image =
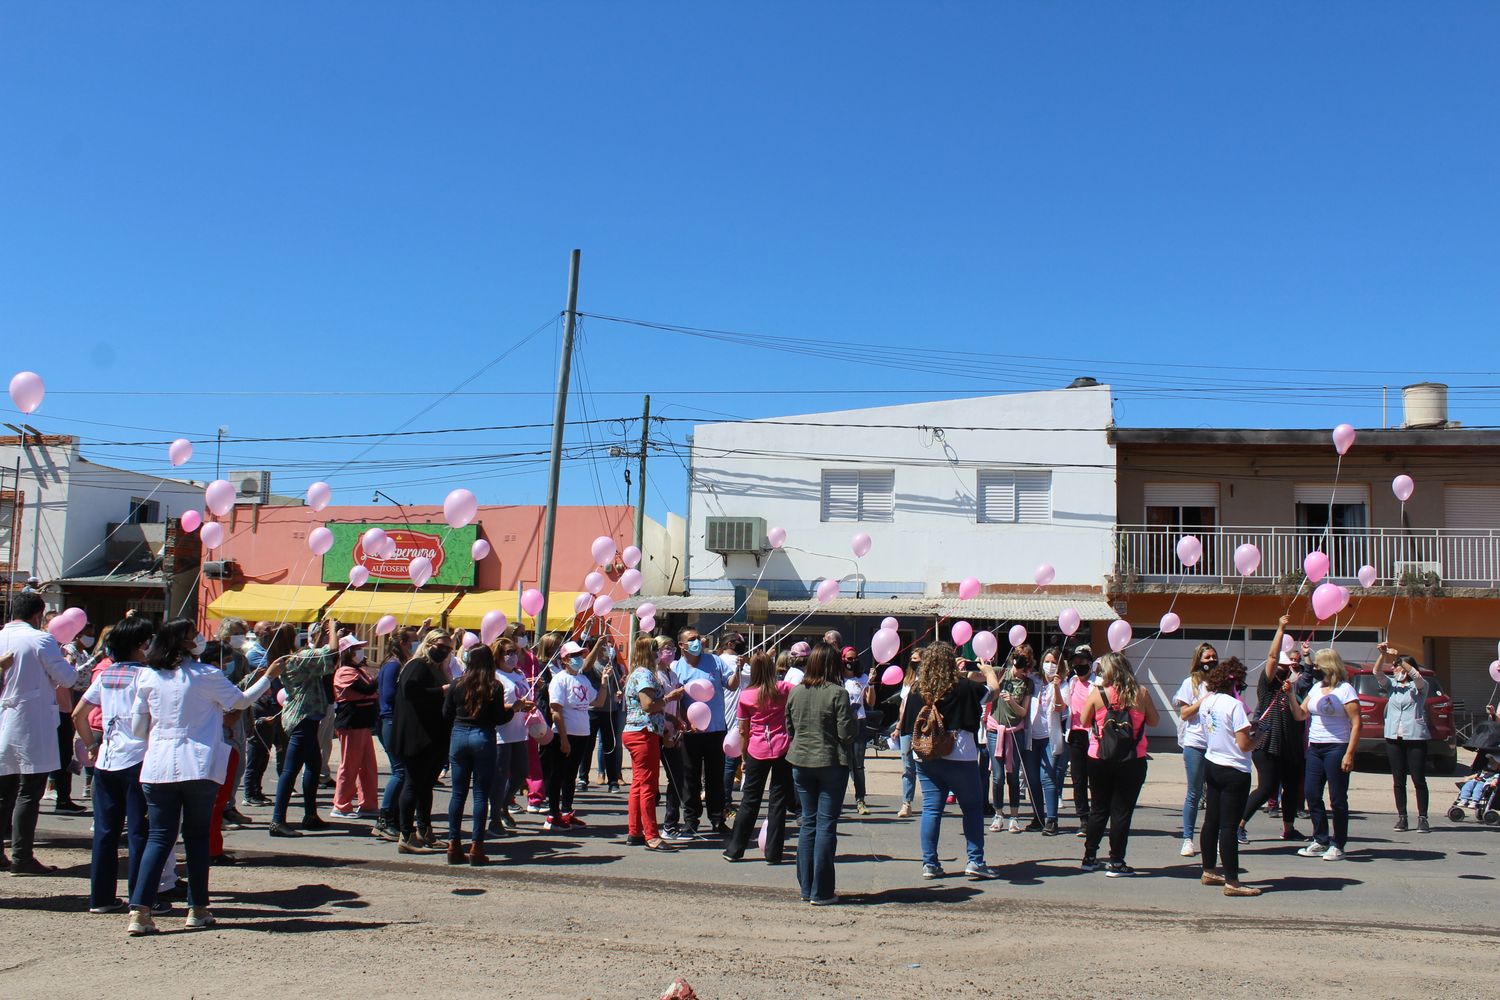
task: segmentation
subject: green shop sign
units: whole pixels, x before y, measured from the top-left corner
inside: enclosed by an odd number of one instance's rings
[[[454,530],[443,523],[430,524],[384,523],[334,523],[326,525],[334,535],[333,547],[323,556],[322,580],[326,583],[346,584],[352,566],[361,565],[368,570],[371,580],[386,583],[410,583],[410,562],[419,556],[426,556],[434,566],[430,584],[467,587],[474,584],[476,570],[471,549],[478,536],[478,525],[471,524]],[[386,532],[395,543],[395,553],[385,559],[364,552],[361,540],[365,531],[377,527]]]

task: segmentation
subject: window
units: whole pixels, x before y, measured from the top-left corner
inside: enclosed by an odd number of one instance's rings
[[[130,507],[126,523],[137,524],[156,523],[159,518],[159,503],[153,500],[138,498],[131,498]]]
[[[12,553],[13,533],[16,523],[17,505],[15,495],[12,491],[4,491],[0,496],[0,566],[10,569],[12,561]]]
[[[980,470],[977,474],[977,519],[979,523],[1050,523],[1052,514],[1050,470]]]
[[[1368,487],[1358,484],[1334,486],[1318,484],[1298,484],[1293,488],[1298,528],[1322,531],[1332,528],[1336,531],[1343,529],[1365,529],[1368,525]]]
[[[1144,490],[1145,512],[1145,524],[1156,527],[1188,530],[1216,528],[1218,521],[1219,487],[1217,483],[1147,483]]]
[[[894,497],[894,471],[869,469],[823,470],[822,483],[821,520],[825,522],[836,521],[893,521]]]

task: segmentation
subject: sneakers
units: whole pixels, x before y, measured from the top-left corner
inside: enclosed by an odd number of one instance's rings
[[[857,813],[861,816],[870,814],[870,810],[864,799],[857,799],[855,804]]]
[[[541,828],[543,832],[551,832],[555,829],[566,829],[567,825],[562,818],[549,815],[544,818]]]
[[[986,864],[977,864],[970,862],[965,869],[965,876],[972,881],[992,880],[1000,877],[1000,872]]]
[[[1418,821],[1418,832],[1426,834],[1431,832],[1431,828],[1427,816],[1419,816]]]
[[[1081,870],[1085,872],[1095,872],[1100,866],[1096,857],[1085,857],[1082,861],[1080,865]]]
[[[193,907],[185,921],[185,928],[190,930],[197,929],[202,929],[212,926],[217,923],[207,907]]]
[[[903,802],[896,815],[897,818],[910,818],[913,814],[911,803],[907,802]]]
[[[946,799],[946,804],[956,804],[956,797],[950,793]]]
[[[1247,830],[1244,826],[1239,826],[1236,832],[1236,836],[1238,844],[1248,844],[1250,841]]]
[[[1341,849],[1335,845],[1330,845],[1326,851],[1322,854],[1322,860],[1329,861],[1337,861],[1342,860],[1346,857],[1346,853]]]
[[[389,826],[383,821],[377,821],[371,829],[371,835],[379,839],[389,842],[395,842],[400,839],[399,832]]]
[[[1043,836],[1054,837],[1059,833],[1057,820],[1053,819],[1049,819],[1044,824],[1042,830]]]
[[[582,829],[587,828],[588,824],[583,820],[577,816],[576,812],[568,812],[561,817],[561,822],[565,827],[570,828]]]
[[[1312,858],[1315,857],[1322,857],[1328,849],[1329,845],[1320,844],[1315,840],[1309,842],[1305,846],[1296,852],[1299,856]]]
[[[1406,815],[1399,815],[1392,829],[1397,832],[1404,832],[1408,830],[1408,821]]]
[[[1198,852],[1197,846],[1192,839],[1184,839],[1179,854],[1183,857],[1190,857],[1195,856]]]
[[[1011,817],[1008,824],[1007,832],[1011,834],[1018,834],[1023,832],[1023,828],[1019,821],[1019,819],[1015,817]]]
[[[948,875],[941,865],[933,864],[924,864],[922,868],[922,878],[929,880],[944,878]]]
[[[1034,818],[1024,827],[1024,832],[1039,832],[1043,830],[1044,826],[1042,822]]]
[[[140,937],[158,933],[158,930],[149,912],[143,908],[132,910],[132,916],[127,929],[128,937]]]
[[[1280,839],[1284,841],[1295,841],[1304,839],[1304,835],[1294,827],[1289,829],[1284,828],[1279,835]]]
[[[336,819],[360,819],[360,813],[355,810],[342,810],[334,807],[330,812],[330,816]]]
[[[126,910],[127,904],[124,900],[117,898],[111,903],[100,906],[91,906],[88,913],[97,915],[123,913]]]
[[[1134,869],[1122,862],[1111,862],[1107,865],[1105,873],[1107,877],[1114,878],[1132,876],[1136,874]]]
[[[59,814],[80,815],[89,811],[85,806],[70,800],[64,800],[56,803],[54,807],[54,813]]]
[[[513,832],[519,829],[518,824],[508,809],[502,809],[498,818],[499,823],[505,830]]]
[[[697,834],[690,830],[680,827],[669,830],[663,834],[663,839],[672,842],[691,842],[701,839]]]
[[[996,818],[989,827],[989,832],[1001,832],[1004,828],[1004,824],[1002,819]]]
[[[1081,825],[1075,833],[1075,837],[1081,839],[1086,838],[1087,834],[1086,825]]]
[[[544,805],[536,805],[528,801],[525,807],[525,811],[530,814],[543,814],[546,810]]]

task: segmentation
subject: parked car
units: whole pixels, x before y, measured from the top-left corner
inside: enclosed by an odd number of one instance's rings
[[[1431,736],[1428,755],[1429,769],[1434,774],[1444,775],[1452,772],[1456,764],[1456,746],[1452,700],[1433,671],[1423,667],[1421,674],[1427,683],[1427,719]],[[1386,702],[1377,678],[1369,666],[1350,664],[1350,681],[1359,696],[1362,728],[1357,754],[1362,755],[1378,755],[1383,761],[1386,757],[1385,742],[1383,737]]]

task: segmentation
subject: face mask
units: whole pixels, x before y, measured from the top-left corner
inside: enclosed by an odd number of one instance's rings
[[[360,665],[364,663],[366,658],[364,651],[362,649],[354,652],[352,660],[355,665]]]
[[[1053,662],[1048,661],[1043,664],[1043,672],[1045,677],[1049,680],[1056,676],[1057,670],[1057,665]]]
[[[206,640],[200,633],[194,640],[192,648],[192,655],[195,657],[201,656],[206,649]]]
[[[697,656],[701,654],[703,649],[703,645],[701,639],[695,639],[688,642],[686,648],[689,655]]]
[[[659,665],[664,666],[670,665],[674,659],[674,655],[671,650],[665,649],[658,653],[657,661]]]
[[[516,638],[516,643],[519,648],[525,650],[529,645],[529,639],[523,635]]]
[[[603,657],[607,660],[613,660],[616,651],[612,645],[606,645],[603,650]]]
[[[584,658],[580,656],[572,656],[566,662],[566,666],[569,672],[575,674],[580,673],[584,667]]]
[[[1087,675],[1089,671],[1089,664],[1085,663],[1073,663],[1072,670],[1075,676],[1082,677]]]
[[[430,654],[432,661],[437,664],[445,662],[448,657],[450,651],[444,650],[433,649]]]
[[[231,648],[237,651],[242,651],[249,643],[249,638],[245,635],[235,635],[230,637],[228,641]]]
[[[95,637],[90,635],[86,635],[84,636],[79,636],[77,641],[79,646],[84,649],[91,649],[95,642]]]
[[[505,666],[509,669],[514,670],[518,663],[518,655],[514,653],[505,654],[504,661]]]

